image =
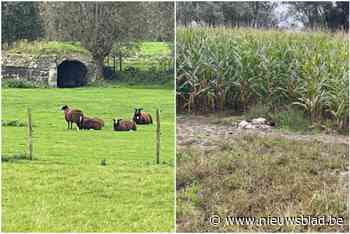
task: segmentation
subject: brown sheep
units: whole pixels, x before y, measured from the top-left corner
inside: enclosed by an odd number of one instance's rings
[[[152,118],[150,114],[142,111],[142,108],[136,109],[138,108],[135,108],[134,117],[133,115],[133,120],[138,124],[152,124],[153,122]]]
[[[114,119],[113,120],[113,130],[116,131],[128,131],[132,130],[136,131],[137,130],[136,125],[134,121],[131,121],[119,119],[118,120]]]
[[[72,109],[65,105],[60,109],[64,111],[64,115],[65,119],[68,124],[68,129],[72,129],[72,124],[74,123],[79,127],[80,120],[83,116],[83,112],[81,110],[77,109]]]
[[[101,127],[104,127],[104,121],[101,119],[97,117],[96,117],[92,118],[92,119],[100,123]]]
[[[89,130],[92,129],[97,130],[101,130],[104,126],[104,121],[102,119],[96,118],[91,118],[84,116],[85,117],[81,117],[79,127],[79,129],[85,129]]]

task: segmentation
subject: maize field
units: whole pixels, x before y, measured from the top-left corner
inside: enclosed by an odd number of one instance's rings
[[[335,33],[321,32],[292,32],[273,30],[262,30],[247,28],[210,28],[206,27],[184,28],[179,27],[177,31],[176,59],[177,67],[177,107],[179,111],[192,112],[203,112],[226,111],[245,112],[253,105],[268,105],[272,111],[278,111],[282,108],[291,105],[304,111],[307,116],[311,121],[316,123],[328,120],[334,122],[337,128],[347,128],[349,123],[349,95],[348,91],[349,83],[349,46],[348,35],[342,32]]]

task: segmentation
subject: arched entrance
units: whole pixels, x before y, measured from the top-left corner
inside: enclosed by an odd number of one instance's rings
[[[57,87],[62,88],[70,88],[83,86],[87,84],[87,79],[86,75],[87,73],[87,69],[85,65],[81,62],[77,60],[65,60],[58,66],[57,71],[58,72],[57,77]]]

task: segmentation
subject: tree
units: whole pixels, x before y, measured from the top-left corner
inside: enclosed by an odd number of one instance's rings
[[[201,24],[205,24],[211,26],[225,25],[234,26],[264,27],[272,26],[275,23],[273,19],[273,11],[277,4],[272,2],[179,2],[177,5],[177,23],[187,26],[194,21]]]
[[[80,41],[81,45],[91,53],[96,65],[96,78],[99,79],[103,77],[104,58],[109,54],[112,48],[114,39],[117,39],[118,34],[126,33],[122,37],[128,36],[125,26],[125,21],[133,17],[132,10],[137,10],[136,7],[137,3],[107,2],[45,2],[42,7],[43,13],[42,13],[46,18],[47,34],[49,39],[62,40],[76,40]]]
[[[200,19],[196,17],[197,10],[198,12],[197,7],[198,3],[194,2],[176,2],[176,10],[177,22],[178,24],[182,24],[185,26],[189,26],[192,22],[193,20],[198,22],[199,20]]]
[[[96,64],[96,74],[97,78],[103,78],[103,70],[104,58],[111,52],[114,42],[123,42],[131,40],[135,41],[152,36],[160,40],[166,40],[173,36],[173,25],[169,26],[173,13],[170,6],[172,3],[161,3],[153,2],[149,3],[139,2],[100,2],[43,2],[41,7],[43,19],[45,19],[46,31],[48,38],[52,40],[78,40],[85,49],[89,50]]]
[[[140,46],[138,43],[130,42],[116,42],[118,43],[114,43],[111,53],[111,54],[114,59],[117,57],[119,61],[119,71],[122,71],[123,69],[123,58],[135,55],[140,50]],[[114,67],[115,69],[115,65],[114,63]]]
[[[79,22],[80,30],[78,35],[81,42],[81,45],[90,51],[94,60],[96,64],[96,78],[103,78],[103,73],[104,59],[110,52],[112,48],[113,44],[113,37],[115,30],[114,22],[114,17],[118,17],[113,6],[111,2],[96,3],[84,2],[79,2],[79,9],[80,13]]]
[[[2,43],[8,43],[10,44],[15,41],[21,39],[34,40],[44,35],[44,33],[38,7],[40,5],[36,2],[3,2],[2,5]]]
[[[297,15],[298,19],[302,21],[306,27],[313,29],[320,28],[327,28],[334,31],[339,29],[349,31],[349,1],[341,1],[339,2],[290,2],[289,4],[291,9],[290,13]]]
[[[143,39],[154,41],[174,41],[174,27],[175,29],[174,20],[174,3],[170,2],[141,2],[142,9],[142,13],[139,17],[141,21],[141,25],[143,29],[143,37],[140,35]]]

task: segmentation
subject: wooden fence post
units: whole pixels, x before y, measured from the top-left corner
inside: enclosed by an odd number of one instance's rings
[[[156,163],[159,164],[160,160],[160,118],[159,109],[157,109],[156,112],[156,119],[157,123],[156,128]]]
[[[32,109],[28,108],[28,148],[29,160],[32,160],[32,152],[33,148],[32,143],[32,121],[31,110]]]

